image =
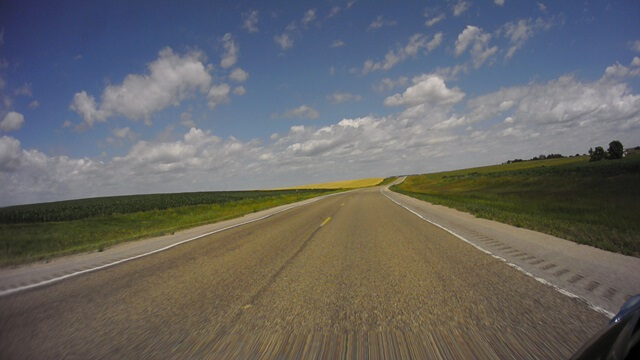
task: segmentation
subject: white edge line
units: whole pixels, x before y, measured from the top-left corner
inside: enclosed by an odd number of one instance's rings
[[[185,243],[189,242],[220,232],[251,223],[263,220],[289,210],[302,206],[308,205],[317,201],[333,196],[347,193],[359,190],[355,189],[347,191],[326,195],[310,199],[308,202],[298,203],[268,215],[257,218],[206,233],[154,250],[141,254],[95,267],[75,272],[39,282],[31,284],[8,289],[0,291],[0,297],[9,295],[26,290],[32,289],[50,284],[83,274],[103,269],[136,259],[164,251]]]
[[[588,300],[562,288],[548,281],[529,272],[520,266],[510,262],[504,258],[493,253],[477,245],[449,229],[426,218],[402,204],[401,204],[386,194],[380,188],[380,193],[382,194],[397,205],[405,209],[425,221],[447,232],[474,247],[484,253],[507,264],[508,266],[512,267],[543,284],[551,287],[560,293],[566,296],[583,301],[593,310],[611,318],[615,317],[615,314],[605,309],[594,304]]]

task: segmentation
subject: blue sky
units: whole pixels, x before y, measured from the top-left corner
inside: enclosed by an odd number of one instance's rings
[[[528,158],[545,153],[576,154],[617,139],[627,146],[640,145],[640,4],[636,1],[363,1],[183,1],[70,1],[50,2],[6,0],[0,6],[0,206],[94,196],[140,193],[269,188],[345,179],[428,172],[498,163],[515,158]]]

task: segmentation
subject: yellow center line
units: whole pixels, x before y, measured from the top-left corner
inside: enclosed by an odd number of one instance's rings
[[[331,217],[329,217],[320,225],[321,227],[328,223],[331,219]]]

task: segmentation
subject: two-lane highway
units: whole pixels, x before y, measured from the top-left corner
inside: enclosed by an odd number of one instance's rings
[[[147,257],[43,287],[0,298],[0,358],[243,358],[254,356],[261,358],[372,358],[385,356],[392,358],[567,358],[609,320],[579,301],[572,299],[508,266],[394,204],[374,188],[329,197],[258,221],[205,237]]]

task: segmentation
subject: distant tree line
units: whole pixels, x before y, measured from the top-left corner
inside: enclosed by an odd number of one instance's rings
[[[617,140],[615,140],[609,143],[609,147],[606,152],[601,146],[596,146],[595,150],[591,148],[589,149],[590,161],[611,160],[624,158],[625,154],[625,150],[621,142]]]
[[[527,160],[521,159],[508,160],[506,163],[508,164],[511,163],[515,163],[527,161],[533,161],[551,159],[560,158],[564,158],[566,157],[560,154],[555,154],[551,153],[553,154],[545,155],[543,154],[532,158]],[[581,156],[578,154],[574,155],[577,156]]]
[[[599,146],[594,149],[590,148],[588,153],[590,157],[590,161],[597,161],[604,160],[621,159],[627,154],[621,142],[617,140],[615,140],[609,143],[609,148],[605,151],[603,147]],[[507,161],[506,164],[522,162],[561,158],[565,158],[566,156],[559,154],[552,154],[546,155],[540,155],[527,160],[519,158]],[[577,153],[574,155],[570,155],[567,157],[574,157],[585,156],[588,154],[581,155]],[[640,150],[640,145],[634,149]]]

